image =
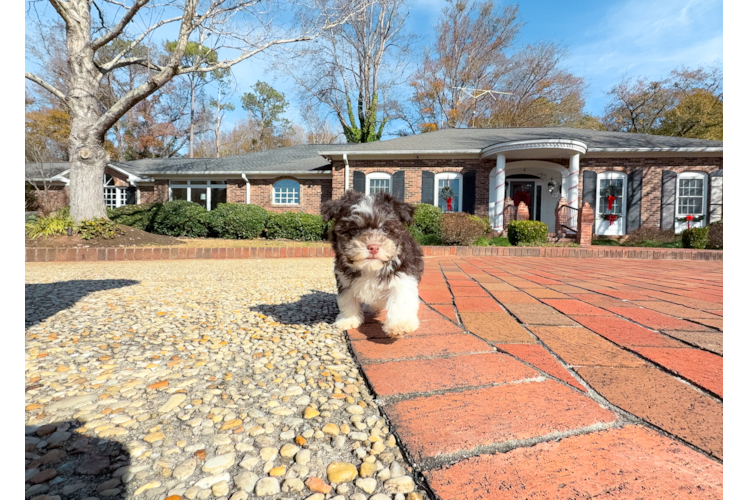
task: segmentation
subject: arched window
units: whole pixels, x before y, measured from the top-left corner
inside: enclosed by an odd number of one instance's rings
[[[291,179],[283,179],[274,183],[273,188],[273,204],[282,205],[298,205],[300,202],[300,186],[299,182]]]
[[[392,191],[392,175],[384,172],[375,172],[367,174],[366,179],[366,194],[374,195],[381,191],[391,193]]]
[[[462,175],[458,173],[448,172],[440,173],[435,176],[435,196],[434,205],[437,205],[444,212],[462,212],[462,190],[463,188]],[[451,188],[453,193],[450,208],[447,202],[441,195],[442,189],[448,186]]]
[[[688,227],[688,222],[680,222],[676,219],[686,217],[691,214],[696,218],[703,218],[699,221],[690,221],[690,227],[702,227],[706,224],[707,188],[708,183],[706,173],[700,172],[684,172],[677,175],[675,228],[675,232],[679,233]]]

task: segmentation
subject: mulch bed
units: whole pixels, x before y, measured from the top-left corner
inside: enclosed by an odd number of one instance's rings
[[[123,233],[111,239],[106,239],[96,238],[88,240],[84,240],[78,235],[67,236],[45,237],[34,239],[26,238],[26,248],[85,248],[149,246],[170,246],[184,244],[184,241],[170,236],[159,235],[146,232],[142,230],[127,226],[119,225]]]

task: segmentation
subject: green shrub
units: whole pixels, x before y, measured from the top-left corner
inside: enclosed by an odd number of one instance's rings
[[[271,213],[266,223],[266,236],[270,239],[277,239],[282,238],[294,240],[309,241],[316,241],[324,239],[328,226],[319,215],[309,214],[298,212]]]
[[[684,230],[681,234],[682,240],[683,248],[701,249],[705,249],[707,245],[709,236],[709,227],[704,227],[702,228],[693,228]]]
[[[624,246],[649,247],[659,247],[665,244],[671,243],[678,239],[673,230],[662,230],[656,227],[640,227],[635,230],[628,233],[625,240],[622,244]]]
[[[482,221],[478,218],[462,212],[444,214],[442,218],[440,235],[443,242],[448,245],[461,245],[466,246],[470,245],[478,238],[485,235],[485,227]]]
[[[485,236],[490,236],[493,232],[493,228],[488,217],[483,217],[472,215],[468,215],[468,218],[475,221],[479,223],[483,226]]]
[[[423,235],[421,239],[417,239],[419,244],[425,246],[440,246],[445,244],[441,239],[439,235],[433,234]]]
[[[201,205],[191,202],[183,200],[178,200],[165,203],[156,211],[151,224],[153,233],[178,237],[207,237],[210,232],[208,222],[208,213]]]
[[[32,239],[62,235],[67,233],[68,229],[74,227],[74,221],[70,215],[69,208],[67,207],[54,212],[46,217],[39,217],[25,224],[25,231],[27,236]]]
[[[230,204],[220,204],[214,209],[208,213],[207,220],[212,234],[217,237],[227,239],[253,239],[259,237],[262,233],[270,214],[264,209],[256,205],[238,204]]]
[[[83,220],[76,228],[82,239],[89,240],[94,238],[111,239],[124,232],[114,221],[104,218],[93,218],[95,219]]]
[[[521,221],[515,220],[510,222],[508,229],[508,238],[510,243],[516,246],[521,244],[528,245],[546,243],[548,236],[548,227],[544,222],[527,220]]]
[[[511,246],[511,243],[510,243],[508,238],[504,237],[493,237],[495,238],[491,238],[490,243],[493,246]]]
[[[417,204],[412,223],[410,227],[418,230],[423,235],[438,235],[441,228],[442,211],[438,206],[427,204]],[[411,234],[415,234],[412,230]]]
[[[109,208],[107,212],[109,219],[119,224],[135,228],[146,231],[152,231],[153,221],[156,214],[162,209],[162,203],[151,203],[149,204],[126,205],[116,208]]]
[[[474,241],[472,245],[475,246],[490,246],[492,241],[485,237],[479,237]]]
[[[709,229],[707,247],[705,248],[712,249],[723,249],[723,221],[722,220],[709,224]]]

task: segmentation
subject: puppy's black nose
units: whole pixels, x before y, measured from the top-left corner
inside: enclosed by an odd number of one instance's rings
[[[376,256],[376,255],[378,252],[380,247],[376,244],[370,244],[366,246],[372,256]]]

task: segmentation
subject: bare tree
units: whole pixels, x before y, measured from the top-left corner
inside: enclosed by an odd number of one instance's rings
[[[225,95],[224,85],[219,85],[218,88],[217,99],[210,101],[210,105],[216,109],[215,114],[215,126],[214,130],[215,138],[215,151],[216,157],[220,157],[221,139],[221,123],[226,111],[233,111],[236,107],[230,102],[222,102],[221,99],[223,90]]]
[[[350,17],[346,23],[326,32],[312,44],[300,45],[292,58],[279,58],[280,68],[295,79],[298,89],[297,96],[306,104],[332,111],[341,125],[347,141],[353,143],[375,141],[380,139],[391,108],[390,93],[395,86],[403,81],[405,68],[415,36],[405,32],[404,27],[409,13],[404,0],[374,0],[358,14]]]
[[[518,7],[514,5],[500,9],[490,0],[479,3],[474,0],[448,0],[449,5],[442,10],[442,16],[436,28],[437,40],[434,48],[424,50],[423,63],[411,82],[414,94],[411,100],[415,108],[415,116],[409,119],[411,123],[416,121],[411,130],[428,131],[440,128],[464,127],[469,125],[474,115],[483,115],[490,99],[473,100],[465,98],[465,89],[486,89],[504,91],[497,85],[510,69],[506,52],[522,25],[517,21]]]
[[[297,4],[274,3],[258,0],[165,0],[157,4],[147,0],[105,0],[95,3],[91,0],[47,0],[65,24],[66,34],[67,73],[62,86],[29,72],[24,73],[26,78],[42,87],[61,101],[68,108],[71,120],[71,130],[69,142],[71,215],[76,220],[106,217],[101,178],[110,155],[103,146],[107,132],[127,111],[165,85],[177,75],[191,73],[207,73],[228,68],[275,46],[312,39],[345,21],[353,9],[349,4],[329,4],[321,0],[310,0]],[[146,80],[102,111],[97,95],[101,80],[108,72],[130,65],[145,65],[154,71]],[[139,45],[172,25],[179,25],[174,49],[163,62],[129,54]],[[185,65],[184,57],[189,41],[232,55],[214,63]],[[132,40],[125,47],[107,61],[96,58],[99,50],[118,39]],[[290,8],[296,16],[291,28],[281,29],[273,23],[273,16]]]

